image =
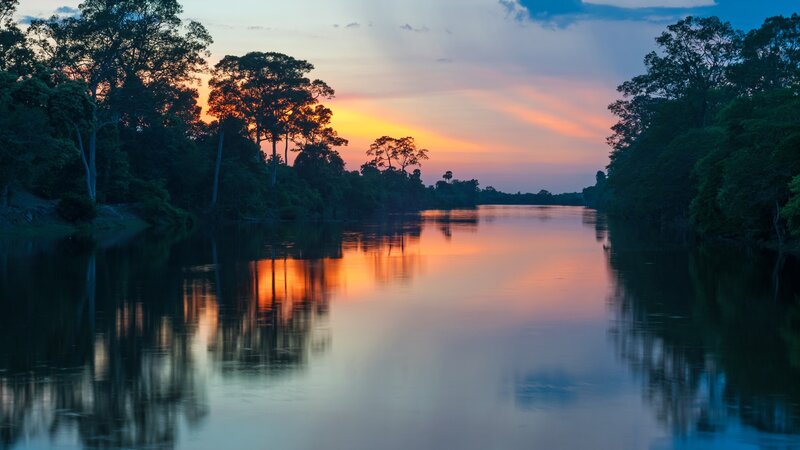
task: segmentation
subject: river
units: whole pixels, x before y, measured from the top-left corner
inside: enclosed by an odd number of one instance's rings
[[[151,232],[129,237],[72,238],[55,241],[7,241],[0,246],[0,448],[352,449],[695,449],[800,448],[800,265],[796,258],[720,244],[686,245],[630,225],[611,223],[592,210],[571,207],[487,206],[475,210],[435,211],[360,224],[237,227],[173,237]]]

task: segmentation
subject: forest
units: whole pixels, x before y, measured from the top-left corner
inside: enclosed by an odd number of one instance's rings
[[[182,6],[174,0],[84,1],[76,14],[32,20],[23,31],[13,17],[18,0],[0,0],[0,206],[10,206],[16,193],[25,192],[56,203],[59,215],[70,222],[90,222],[98,213],[98,205],[135,205],[139,214],[150,223],[182,226],[198,217],[235,221],[352,218],[374,213],[477,205],[480,191],[477,180],[457,180],[449,170],[433,187],[422,184],[420,166],[430,153],[411,137],[379,136],[365,152],[366,162],[357,170],[347,170],[338,149],[349,143],[331,127],[332,111],[322,103],[335,97],[334,88],[311,76],[313,64],[276,52],[254,52],[239,56],[227,55],[211,68],[208,62],[211,36],[201,23],[181,19]],[[202,119],[198,90],[200,74],[210,74],[208,113],[216,119],[211,124]],[[290,167],[290,151],[296,155]]]
[[[644,57],[646,72],[618,86],[622,98],[608,107],[619,118],[608,141],[612,149],[607,173],[599,172],[596,185],[583,191],[587,204],[604,208],[614,215],[690,231],[698,235],[782,244],[800,236],[800,51],[800,15],[769,17],[760,28],[744,33],[715,17],[701,18],[688,17],[668,27],[656,40],[659,49]]]

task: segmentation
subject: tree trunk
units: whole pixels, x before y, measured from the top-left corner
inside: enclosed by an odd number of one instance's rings
[[[773,297],[773,301],[777,302],[780,300],[781,282],[781,275],[785,262],[786,258],[786,254],[784,253],[782,248],[780,248],[773,269],[772,277]]]
[[[785,235],[783,227],[781,221],[781,217],[780,213],[781,209],[779,203],[775,200],[775,210],[773,218],[773,225],[779,247],[782,251],[785,239]]]
[[[87,193],[90,198],[94,199],[93,193],[94,191],[93,187],[91,171],[90,166],[88,161],[83,139],[79,127],[76,125],[74,125],[75,129],[77,142],[78,144],[82,162],[85,170],[85,176],[87,188]]]
[[[277,182],[277,170],[278,166],[277,155],[277,139],[273,138],[272,141],[272,171],[271,186],[275,186]]]
[[[224,129],[220,126],[219,139],[216,160],[211,203],[209,209],[211,210],[215,209],[217,201],[218,195],[218,191],[220,171],[223,148],[225,133]]]
[[[285,138],[284,161],[285,165],[289,166],[288,165],[288,153],[289,141],[289,137],[288,133],[286,133]]]
[[[97,193],[96,184],[97,180],[96,157],[97,126],[94,126],[90,132],[88,145],[89,149],[88,166],[88,177],[87,181],[89,190],[89,196],[93,201],[97,201]]]

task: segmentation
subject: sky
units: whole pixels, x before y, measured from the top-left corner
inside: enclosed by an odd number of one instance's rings
[[[459,179],[477,178],[483,187],[491,186],[508,192],[576,191],[594,183],[594,174],[607,165],[609,149],[605,142],[615,118],[606,109],[618,96],[615,86],[644,71],[643,56],[655,48],[654,39],[666,26],[687,15],[718,15],[744,31],[759,26],[767,16],[800,12],[800,0],[292,0],[183,0],[184,17],[202,22],[213,35],[211,64],[228,54],[239,55],[252,51],[277,51],[311,62],[316,67],[311,76],[325,81],[336,90],[336,98],[327,104],[334,110],[333,126],[351,143],[340,151],[351,171],[367,160],[365,152],[371,142],[382,135],[415,137],[417,143],[430,150],[430,160],[423,163],[423,180],[433,184],[448,169]],[[18,12],[20,20],[74,10],[79,0],[21,0]],[[208,88],[200,86],[201,98],[204,103]]]

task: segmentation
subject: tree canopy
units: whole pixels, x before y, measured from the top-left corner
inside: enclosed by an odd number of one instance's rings
[[[794,209],[796,192],[790,183],[800,172],[800,108],[798,78],[800,74],[800,16],[768,18],[759,29],[743,33],[716,18],[688,18],[670,26],[656,41],[660,49],[645,56],[646,73],[622,84],[618,89],[624,97],[609,107],[619,119],[609,140],[612,150],[607,180],[598,178],[596,188],[587,192],[614,213],[695,228],[704,233],[783,241],[788,230],[797,231]]]

